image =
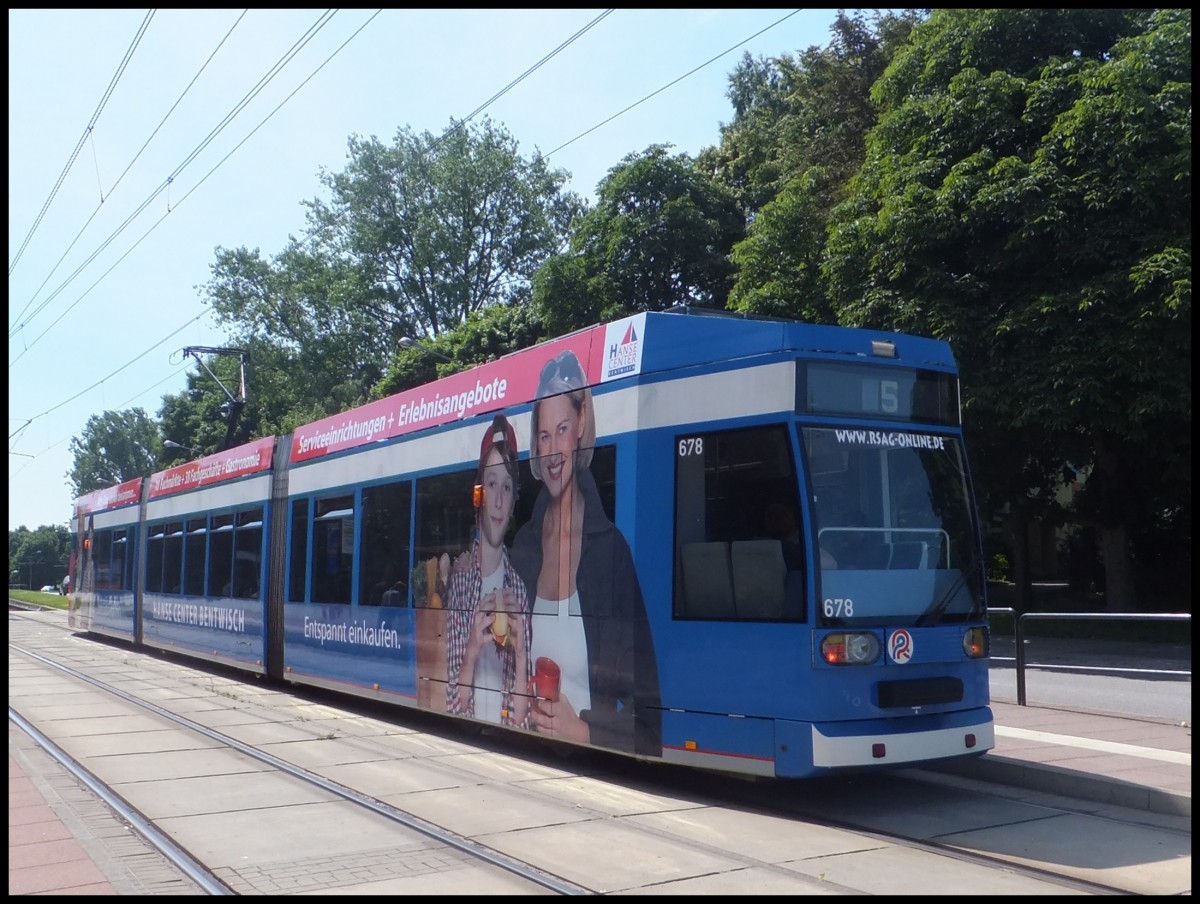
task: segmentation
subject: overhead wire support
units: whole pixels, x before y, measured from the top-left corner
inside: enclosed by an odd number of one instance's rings
[[[248,354],[245,350],[230,348],[199,346],[189,346],[182,349],[183,356],[193,356],[199,365],[217,384],[226,394],[230,403],[226,434],[222,449],[227,450],[232,442],[238,416],[246,403],[246,362]],[[238,395],[234,396],[221,380],[215,375],[202,358],[201,354],[218,355],[237,355],[240,360],[240,383]]]

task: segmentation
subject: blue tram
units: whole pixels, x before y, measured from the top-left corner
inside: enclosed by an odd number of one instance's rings
[[[592,327],[302,427],[157,474],[135,488],[136,504],[98,514],[95,493],[75,505],[82,567],[113,569],[116,544],[126,543],[119,602],[89,598],[85,579],[71,618],[81,628],[312,685],[662,761],[760,776],[800,777],[980,755],[995,745],[988,687],[988,636],[981,536],[963,442],[956,363],[946,343],[916,336],[681,311],[643,314]]]

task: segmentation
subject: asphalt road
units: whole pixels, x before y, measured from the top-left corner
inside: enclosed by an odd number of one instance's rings
[[[1025,639],[1025,703],[1127,715],[1191,724],[1191,647],[1187,644],[1160,644],[1114,640],[1082,640],[1036,637]],[[992,637],[992,667],[989,675],[993,699],[1019,703],[1014,637],[1001,635]]]

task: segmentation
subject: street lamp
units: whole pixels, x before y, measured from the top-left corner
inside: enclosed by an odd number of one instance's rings
[[[416,348],[431,356],[446,362],[453,362],[453,359],[422,344],[418,343],[415,339],[406,336],[399,339],[399,346],[407,349],[412,348]]]
[[[167,448],[171,448],[183,450],[195,455],[202,454],[197,450],[183,445],[169,439],[165,439],[163,445]]]

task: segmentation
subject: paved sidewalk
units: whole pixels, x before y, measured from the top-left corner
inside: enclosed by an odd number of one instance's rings
[[[996,724],[996,746],[982,757],[934,768],[938,771],[1104,804],[1140,809],[1171,816],[1191,817],[1192,770],[1191,765],[1192,725],[1041,706],[1023,706],[994,700],[991,704]]]
[[[979,758],[926,770],[1069,797],[1106,806],[1121,806],[1189,820],[1191,815],[1191,727],[1104,714],[993,702],[996,725],[996,748]],[[90,895],[189,894],[176,875],[154,890],[139,886],[97,839],[130,832],[107,808],[47,756],[14,740],[14,728],[10,725],[9,784],[9,895],[66,893]],[[91,815],[80,819],[80,806]]]
[[[87,836],[87,829],[72,813],[42,775],[30,776],[14,756],[11,749],[8,759],[9,815],[9,861],[8,886],[10,895],[28,895],[35,894],[118,895],[97,863],[100,858],[87,851],[81,839]]]
[[[9,895],[47,894],[153,896],[204,894],[203,889],[156,851],[101,798],[43,750],[10,719],[9,728]]]

